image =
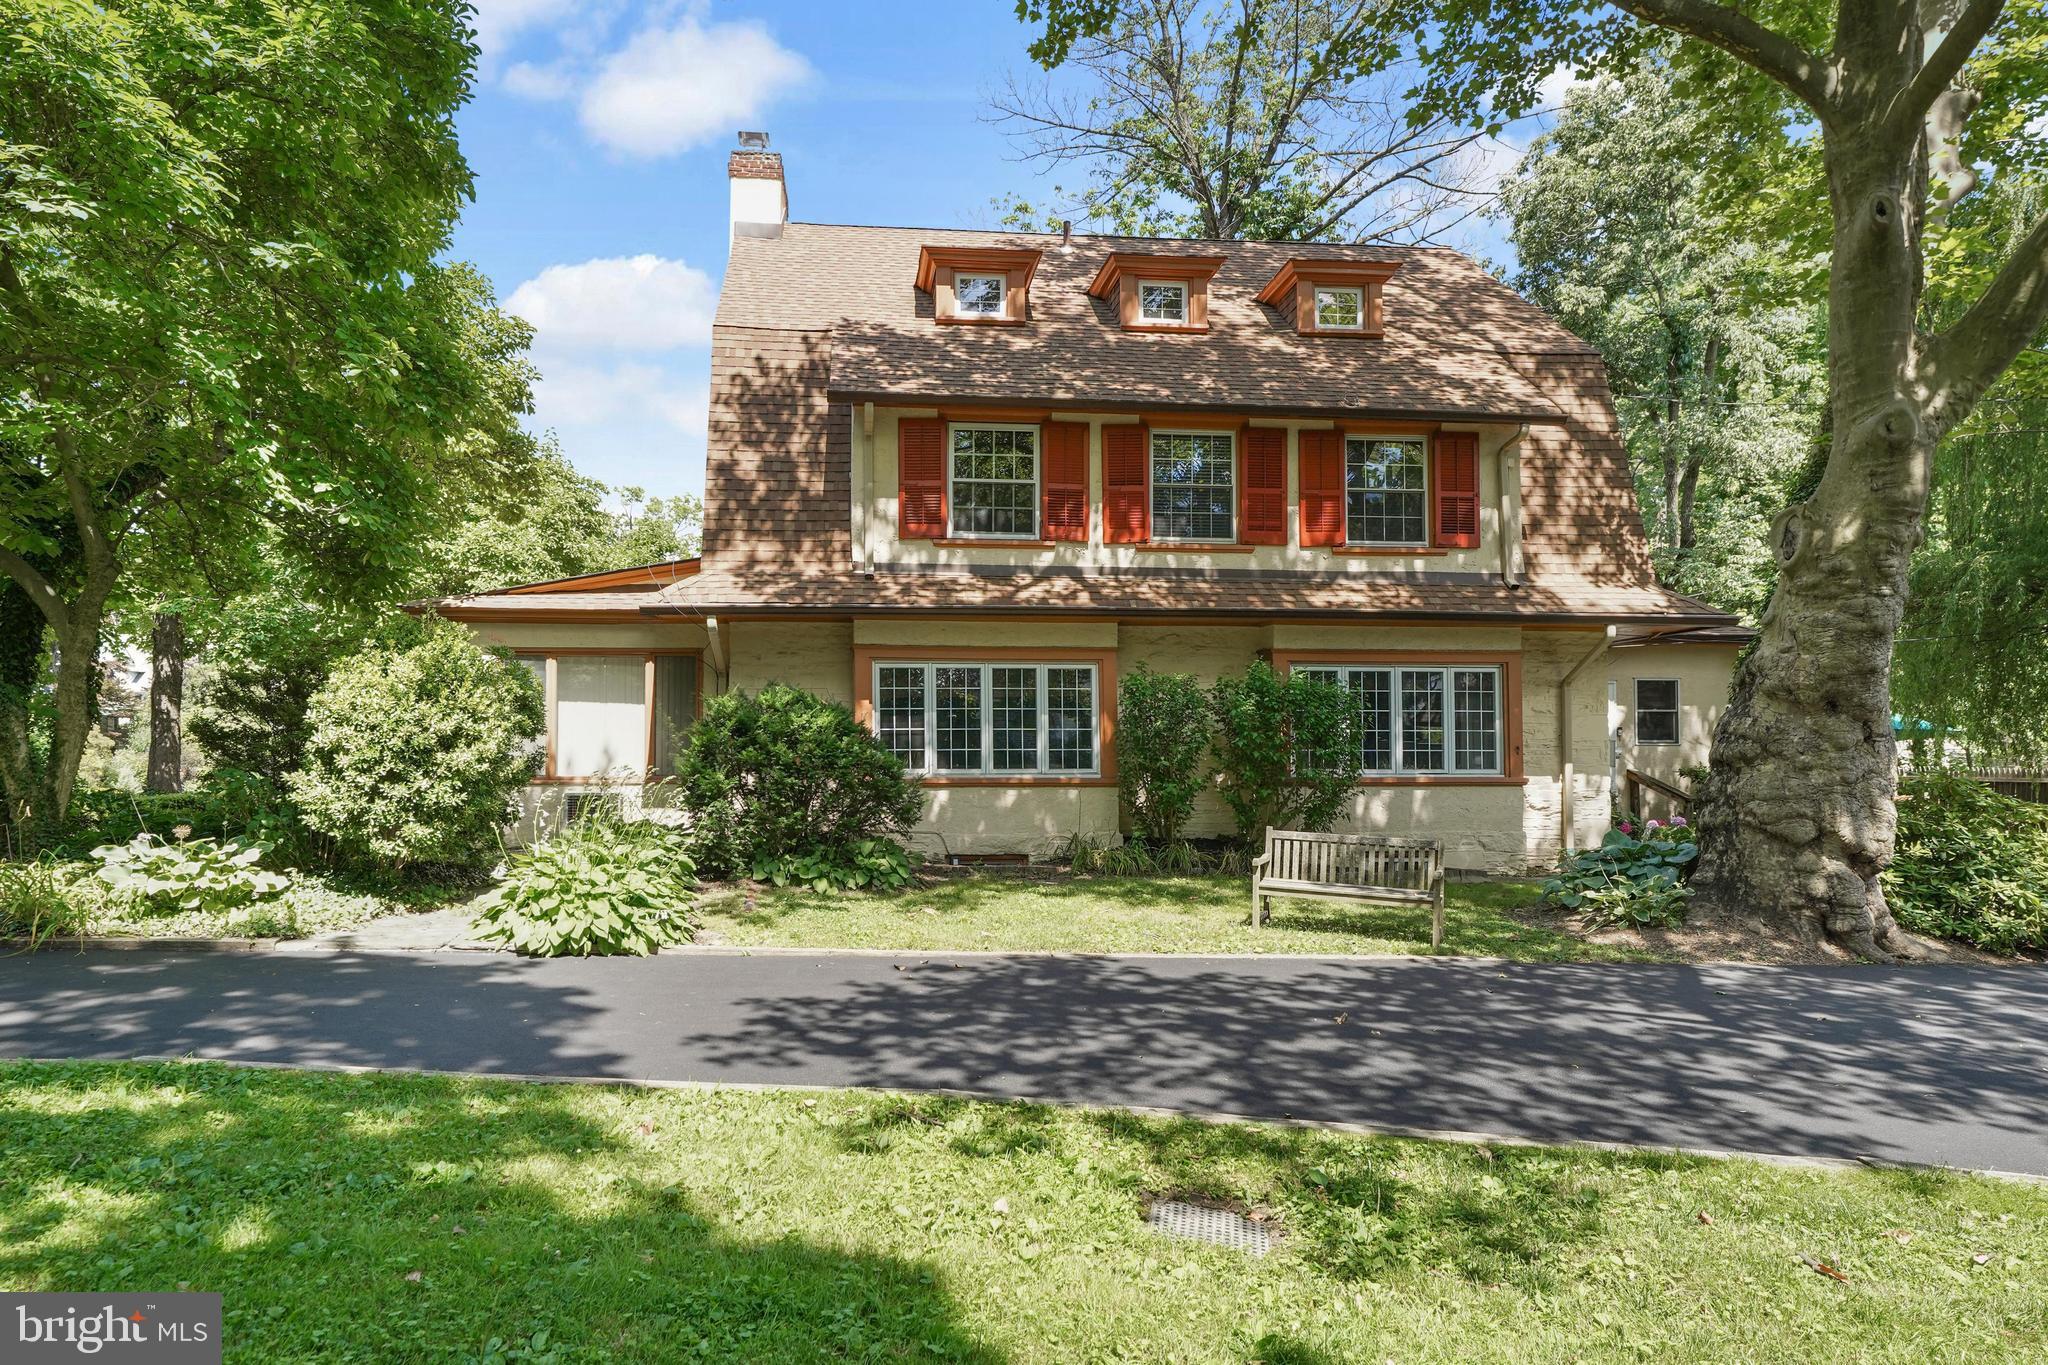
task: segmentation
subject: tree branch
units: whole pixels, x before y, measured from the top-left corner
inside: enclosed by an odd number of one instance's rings
[[[0,566],[11,580],[18,585],[60,634],[70,628],[70,614],[61,597],[45,576],[15,551],[0,545]]]
[[[2000,18],[2007,0],[1960,0],[1960,7],[1939,45],[1910,80],[1894,97],[1882,118],[1889,137],[1895,140],[1918,135],[1919,126],[1939,96],[1948,89],[1987,32]]]
[[[1945,429],[1961,421],[1983,391],[2048,324],[2048,213],[2043,213],[1974,304],[1948,330],[1933,339],[1929,347],[1937,392],[1928,407],[1937,425]]]
[[[1615,0],[1616,7],[1646,22],[1695,38],[1725,51],[1785,87],[1826,120],[1836,110],[1834,97],[1823,75],[1823,62],[1796,42],[1742,14],[1712,0]]]

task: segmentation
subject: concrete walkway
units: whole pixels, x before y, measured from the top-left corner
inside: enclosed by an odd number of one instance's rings
[[[466,904],[432,911],[381,916],[348,930],[338,930],[280,943],[277,951],[330,953],[337,951],[389,952],[458,949],[498,951],[497,945],[484,943],[475,936],[471,911]]]
[[[700,950],[645,959],[529,961],[500,954],[152,954],[58,951],[0,960],[0,1057],[174,1056],[575,1077],[927,1089],[1390,1127],[1945,1165],[2048,1174],[2048,972],[2026,969],[1867,969],[1511,964],[1465,959],[1353,960],[776,954]]]

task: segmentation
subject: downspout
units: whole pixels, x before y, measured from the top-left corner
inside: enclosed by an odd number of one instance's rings
[[[725,693],[729,674],[726,644],[718,620],[714,615],[703,618],[707,636],[706,660],[717,682],[717,693]]]
[[[1500,527],[1503,585],[1511,590],[1521,585],[1522,538],[1519,504],[1520,482],[1519,449],[1529,434],[1531,425],[1525,422],[1513,436],[1503,443],[1498,454]]]
[[[1572,756],[1572,711],[1570,693],[1573,684],[1583,671],[1610,648],[1616,635],[1616,627],[1610,623],[1604,629],[1602,637],[1564,676],[1558,686],[1559,743],[1561,759],[1561,789],[1560,793],[1561,843],[1563,853],[1570,854],[1574,849],[1573,821],[1575,804],[1573,795],[1574,767]]]
[[[863,436],[863,476],[860,491],[859,542],[856,568],[865,575],[872,576],[873,549],[869,521],[873,514],[875,481],[874,467],[875,463],[874,437],[875,405],[871,400],[862,404],[861,415],[861,428]]]

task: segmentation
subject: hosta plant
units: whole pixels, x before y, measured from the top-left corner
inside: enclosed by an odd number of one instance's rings
[[[530,956],[649,955],[663,947],[688,941],[693,932],[694,867],[674,829],[650,822],[603,816],[577,821],[552,838],[514,854],[503,883],[475,903],[478,936]]]
[[[210,838],[165,840],[144,832],[126,844],[107,844],[93,850],[97,878],[117,892],[133,895],[158,909],[225,911],[278,895],[290,885],[289,878],[259,866],[264,847],[239,841],[219,842]]]
[[[1693,892],[1683,879],[1698,852],[1693,832],[1681,818],[1666,824],[1651,819],[1640,828],[1625,820],[1607,833],[1600,847],[1569,856],[1557,876],[1544,884],[1545,899],[1577,912],[1592,927],[1673,927],[1683,922],[1687,902]]]
[[[889,839],[858,839],[843,848],[820,848],[757,858],[752,866],[753,879],[779,886],[805,886],[820,892],[835,890],[897,890],[909,884],[913,878],[911,857],[905,848]]]

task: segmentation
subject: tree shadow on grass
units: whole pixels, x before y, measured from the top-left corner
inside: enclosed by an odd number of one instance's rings
[[[809,1243],[795,1235],[749,1237],[715,1205],[730,1192],[688,1189],[677,1174],[699,1150],[671,1163],[630,1117],[658,1100],[429,1078],[315,1076],[184,1064],[107,1066],[10,1064],[0,1068],[0,1279],[7,1289],[161,1291],[184,1286],[223,1293],[229,1361],[855,1359],[998,1360],[963,1327],[938,1266]]]

